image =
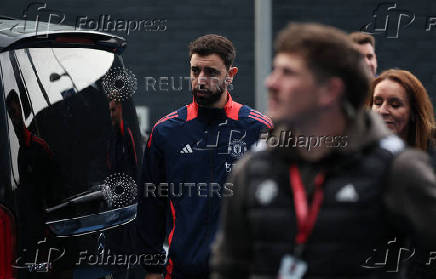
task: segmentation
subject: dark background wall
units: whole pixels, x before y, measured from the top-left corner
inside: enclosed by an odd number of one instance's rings
[[[240,102],[254,106],[254,11],[254,2],[250,0],[236,1],[225,0],[217,1],[202,1],[192,0],[186,1],[154,0],[150,1],[134,0],[114,1],[64,0],[62,1],[48,1],[48,8],[63,11],[66,15],[66,22],[74,25],[77,17],[86,16],[90,18],[97,18],[101,15],[109,15],[113,18],[128,20],[157,19],[165,21],[166,30],[154,32],[136,31],[127,35],[123,32],[113,32],[127,38],[128,46],[124,54],[124,61],[127,67],[135,74],[138,81],[138,89],[134,97],[136,105],[145,105],[149,107],[151,125],[164,115],[192,101],[188,80],[182,79],[189,76],[189,65],[188,46],[189,42],[202,35],[210,33],[222,34],[232,40],[237,50],[237,57],[235,63],[240,68],[231,94]],[[0,13],[20,18],[23,10],[30,1],[12,1],[1,4]],[[157,82],[153,91],[151,80],[146,88],[146,77],[158,79],[163,76],[161,90]]]
[[[427,21],[430,17],[434,17],[433,22],[436,23],[436,2],[431,0],[404,1],[406,0],[390,1],[362,0],[356,1],[331,0],[327,1],[317,0],[306,1],[302,0],[274,0],[273,11],[274,16],[273,25],[274,35],[286,25],[288,21],[312,21],[332,25],[348,32],[360,30],[364,26],[372,21],[374,12],[376,16],[381,19],[387,18],[383,13],[386,9],[382,6],[377,10],[378,5],[385,3],[396,4],[396,8],[388,13],[389,17],[387,32],[376,32],[376,52],[378,60],[378,73],[391,68],[398,68],[408,70],[415,74],[423,83],[435,104],[436,98],[436,25],[432,27],[430,31],[426,31]],[[399,33],[396,39],[397,14],[415,15],[414,21],[407,27],[408,18],[403,16],[400,23]],[[380,24],[376,27],[382,29]]]
[[[78,16],[88,16],[88,18],[97,18],[101,15],[109,15],[113,18],[128,20],[155,19],[165,20],[165,31],[161,32],[136,31],[127,35],[123,32],[117,33],[127,38],[129,45],[123,56],[128,68],[134,72],[138,80],[138,90],[134,98],[135,104],[148,106],[150,111],[150,125],[164,115],[191,101],[191,94],[186,80],[178,79],[189,76],[189,60],[187,52],[187,44],[197,37],[209,33],[217,33],[226,36],[233,41],[237,49],[237,56],[235,64],[239,67],[239,72],[234,82],[234,88],[231,92],[239,102],[254,106],[254,1],[250,0],[235,1],[227,0],[204,1],[196,0],[179,1],[161,0],[88,1],[82,0],[66,0],[56,1],[50,0],[47,7],[66,13],[66,23],[74,24]],[[394,67],[411,70],[421,79],[432,97],[436,96],[436,75],[434,69],[436,62],[434,51],[436,43],[436,26],[429,32],[425,31],[426,19],[431,16],[436,16],[436,3],[432,0],[406,1],[395,1],[398,9],[402,9],[404,13],[415,14],[415,20],[407,27],[401,25],[398,38],[386,38],[390,35],[383,32],[376,34],[379,71]],[[347,31],[354,31],[371,22],[374,10],[384,1],[368,0],[360,1],[326,0],[273,0],[273,36],[290,21],[313,21],[333,25]],[[22,15],[23,10],[30,1],[16,0],[18,1],[2,1],[0,14],[18,17]],[[145,77],[169,77],[168,84],[162,84],[162,90],[154,90],[149,86],[147,91]],[[390,30],[395,19],[391,13]],[[172,87],[171,77],[176,81]]]

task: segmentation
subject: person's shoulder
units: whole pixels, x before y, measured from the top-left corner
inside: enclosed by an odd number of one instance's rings
[[[393,175],[399,176],[408,179],[414,179],[420,176],[430,177],[430,176],[434,177],[434,172],[432,168],[431,159],[427,153],[417,149],[413,148],[407,147],[394,158],[392,167]]]
[[[147,141],[147,147],[151,147],[152,138],[154,142],[164,140],[167,138],[172,136],[174,129],[183,125],[186,121],[186,107],[182,107],[162,117],[154,124],[149,137]]]
[[[262,126],[269,129],[273,128],[273,123],[271,119],[266,115],[254,109],[253,109],[247,105],[242,105],[239,111],[239,119],[250,124],[256,124]]]
[[[43,139],[35,135],[32,135],[31,137],[31,141],[36,144],[41,146],[45,146],[48,147],[48,146],[47,142]]]
[[[409,176],[413,174],[419,172],[425,172],[431,169],[430,158],[427,153],[422,151],[418,149],[407,146],[402,139],[395,135],[390,135],[379,140],[379,147],[388,153],[392,156],[392,171],[393,175],[398,176],[411,177]]]
[[[53,156],[53,153],[50,148],[47,142],[43,139],[37,136],[33,135],[31,137],[31,144],[36,147],[42,150],[46,153],[51,156]]]
[[[184,106],[172,112],[167,114],[159,119],[153,126],[153,130],[157,129],[168,128],[174,127],[186,121],[186,106]]]
[[[399,192],[415,191],[421,188],[425,188],[429,185],[434,185],[430,187],[436,187],[436,180],[434,170],[429,155],[425,152],[416,148],[409,147],[405,147],[398,151],[394,152],[394,156],[392,162],[390,170],[390,181],[394,184],[390,186]]]

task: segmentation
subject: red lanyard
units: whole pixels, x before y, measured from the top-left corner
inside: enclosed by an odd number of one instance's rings
[[[300,173],[298,168],[296,165],[292,165],[289,170],[290,174],[290,184],[294,194],[294,200],[297,223],[298,232],[296,238],[296,244],[304,244],[307,240],[313,229],[320,209],[323,198],[323,194],[322,185],[324,181],[324,173],[319,173],[316,177],[314,182],[315,184],[315,191],[311,205],[309,211],[308,205],[308,201],[306,192],[302,182]]]

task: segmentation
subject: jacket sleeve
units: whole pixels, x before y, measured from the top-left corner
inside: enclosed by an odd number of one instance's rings
[[[436,248],[436,181],[434,172],[430,164],[429,157],[423,152],[416,150],[407,149],[394,159],[386,193],[385,200],[388,210],[396,216],[398,216],[406,223],[398,223],[400,229],[405,230],[412,236],[418,247],[424,247],[430,249]]]
[[[231,197],[223,197],[223,204],[221,214],[221,220],[218,233],[212,248],[211,267],[211,279],[232,278],[248,278],[249,272],[249,264],[252,262],[251,257],[251,237],[246,205],[245,201],[247,198],[246,194],[248,187],[245,182],[244,176],[245,162],[247,162],[247,158],[244,158],[235,168],[233,173],[228,182],[232,184],[233,194]]]
[[[131,173],[136,180],[137,177],[137,168],[138,162],[136,152],[136,148],[135,143],[131,129],[127,127],[127,133],[128,153],[128,159],[129,169]]]
[[[149,257],[153,257],[154,261],[149,261],[142,263],[147,272],[154,273],[161,273],[164,267],[165,253],[163,246],[166,233],[166,221],[168,217],[169,209],[169,199],[158,195],[157,187],[159,183],[166,182],[164,153],[162,147],[164,145],[157,129],[155,129],[145,148],[141,178],[138,187],[138,204],[136,222],[136,230],[135,247],[140,253]]]

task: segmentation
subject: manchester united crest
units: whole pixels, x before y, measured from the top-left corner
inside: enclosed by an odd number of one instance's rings
[[[241,140],[234,140],[229,144],[228,151],[231,155],[233,157],[236,159],[240,159],[247,150],[247,147],[245,142]]]

